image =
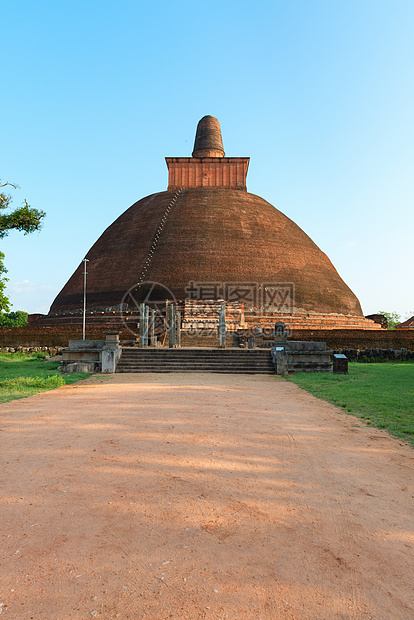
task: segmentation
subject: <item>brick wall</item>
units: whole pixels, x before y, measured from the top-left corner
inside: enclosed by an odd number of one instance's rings
[[[328,349],[373,349],[377,348],[386,349],[399,349],[404,348],[414,351],[414,331],[399,331],[377,330],[373,331],[361,330],[301,330],[292,331],[291,340],[309,340],[326,342]],[[69,340],[81,339],[82,335],[81,326],[62,329],[62,327],[36,327],[29,326],[22,328],[0,328],[0,348],[21,346],[26,347],[58,347],[67,346]],[[207,346],[217,346],[217,340],[215,336],[205,337],[191,337],[182,332],[182,346],[198,347]],[[87,339],[104,339],[108,326],[94,329],[88,329],[86,335]],[[123,328],[120,335],[121,340],[134,340],[134,336],[127,330]],[[235,346],[235,340],[232,333],[228,333],[226,340],[227,346]]]
[[[69,340],[77,340],[82,339],[82,327],[64,329],[56,327],[33,327],[30,326],[22,328],[0,328],[0,348],[5,347],[67,347]],[[92,330],[88,330],[86,336],[87,340],[100,339],[105,339],[104,333],[109,328],[101,327],[103,328]],[[134,337],[127,330],[123,330],[121,337],[127,339],[131,339]]]
[[[249,158],[234,158],[207,157],[203,158],[166,158],[169,174],[168,190],[183,188],[218,187],[223,188],[246,189],[246,178],[249,161]]]
[[[414,350],[414,331],[401,333],[395,330],[353,330],[293,330],[290,339],[295,340],[310,340],[326,342],[328,348],[335,349],[341,348],[354,349],[371,349],[376,348],[389,349],[396,349],[405,348],[410,350]]]

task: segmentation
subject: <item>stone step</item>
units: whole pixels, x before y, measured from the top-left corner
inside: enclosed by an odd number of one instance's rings
[[[246,364],[252,364],[262,363],[266,364],[272,362],[270,355],[268,357],[258,358],[256,357],[248,359],[244,358],[226,358],[190,357],[167,357],[163,358],[157,357],[122,357],[122,362],[127,362],[138,363],[142,362],[163,363],[178,363],[176,362],[185,363],[223,363],[223,362],[231,364],[237,363]]]
[[[239,358],[235,357],[220,358],[218,357],[163,357],[122,357],[122,362],[148,362],[163,363],[170,362],[174,363],[179,362],[194,363],[216,363],[221,364],[225,362],[229,364],[238,363],[246,364],[267,363],[272,361],[270,355],[267,357],[252,357],[248,359],[244,357]]]
[[[263,350],[251,350],[201,349],[141,349],[123,348],[121,359],[117,367],[117,372],[210,372],[256,374],[273,374],[274,370],[269,351]]]
[[[177,364],[177,363],[189,365],[193,364],[216,365],[221,365],[224,363],[231,365],[242,365],[246,366],[253,365],[262,365],[266,366],[272,364],[271,360],[216,360],[208,359],[204,360],[200,358],[196,359],[176,359],[178,360],[166,359],[162,360],[158,359],[144,358],[139,360],[129,359],[123,359],[120,361],[124,364],[146,364],[150,363],[155,364]]]
[[[182,357],[186,356],[193,357],[204,357],[207,355],[211,357],[221,358],[226,357],[267,357],[271,354],[268,349],[221,349],[149,349],[123,349],[121,353],[125,356],[143,356],[147,355],[152,357],[157,356],[172,357],[170,356]]]
[[[188,373],[207,372],[211,373],[232,374],[267,374],[271,375],[275,374],[273,370],[246,370],[216,369],[194,369],[184,370],[178,367],[172,369],[168,369],[157,367],[147,367],[143,368],[132,368],[128,369],[122,368],[117,368],[117,373],[146,373],[151,372],[158,373],[183,372]]]
[[[243,357],[205,357],[201,356],[193,357],[185,356],[181,357],[177,356],[166,357],[150,356],[138,356],[134,357],[130,356],[122,356],[122,361],[133,362],[151,362],[165,364],[163,363],[170,362],[174,364],[178,362],[183,362],[190,364],[194,362],[198,364],[203,363],[221,364],[225,362],[229,364],[239,363],[244,364],[266,364],[272,361],[270,354],[265,357],[249,357],[251,358]]]
[[[195,360],[230,361],[235,360],[254,361],[258,361],[270,359],[270,351],[267,351],[267,356],[225,356],[199,355],[189,356],[191,355],[175,356],[143,355],[137,356],[127,355],[123,355],[123,359],[129,359],[136,360],[134,359],[153,360]]]
[[[220,370],[224,366],[221,364],[156,364],[152,363],[144,364],[125,364],[119,363],[117,370],[123,369],[128,370],[132,368],[172,368],[170,369],[179,368],[183,370],[190,370],[194,369],[201,370],[217,369]],[[223,368],[236,371],[239,370],[274,370],[273,365],[255,364],[244,365],[242,364],[226,364]]]

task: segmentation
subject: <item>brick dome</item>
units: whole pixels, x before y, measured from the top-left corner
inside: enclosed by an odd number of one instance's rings
[[[223,188],[187,188],[179,193],[168,214],[145,273],[144,280],[162,283],[172,291],[177,299],[185,299],[188,282],[293,282],[295,286],[295,311],[347,314],[362,316],[360,302],[340,277],[329,259],[307,235],[291,220],[261,197],[239,190]],[[106,307],[120,304],[126,292],[140,280],[161,220],[177,193],[172,190],[151,195],[137,202],[121,215],[102,235],[86,255],[88,259],[88,307]],[[52,304],[51,313],[82,308],[83,280],[81,265],[72,276]]]
[[[193,157],[166,158],[169,174],[168,190],[143,198],[128,209],[106,230],[88,252],[87,308],[113,308],[126,301],[125,295],[136,283],[157,282],[168,288],[178,301],[187,298],[191,283],[256,283],[259,288],[265,283],[286,283],[294,285],[295,313],[309,312],[363,316],[359,301],[340,277],[329,259],[295,223],[263,199],[246,191],[246,179],[249,157],[224,157],[219,121],[207,115],[198,124]],[[83,265],[79,266],[53,302],[49,314],[80,311],[83,301]],[[224,294],[218,287],[215,299]],[[140,300],[141,288],[135,299]]]

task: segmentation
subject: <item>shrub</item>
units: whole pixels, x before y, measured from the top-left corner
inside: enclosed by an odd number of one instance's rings
[[[11,312],[7,313],[3,312],[0,312],[0,327],[21,327],[27,325],[28,321],[28,313],[23,311],[17,311],[15,312]]]
[[[30,388],[51,389],[63,386],[65,383],[64,379],[60,376],[56,375],[52,375],[47,377],[28,377],[22,376],[5,380],[0,382],[0,390],[19,390],[25,388]]]

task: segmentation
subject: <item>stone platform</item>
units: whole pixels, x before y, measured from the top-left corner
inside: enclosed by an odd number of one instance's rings
[[[134,373],[153,372],[157,373],[180,372],[214,372],[228,374],[232,373],[245,374],[281,374],[301,372],[331,372],[332,368],[331,356],[333,352],[326,349],[325,343],[291,342],[286,351],[287,371],[282,373],[273,360],[270,349],[243,349],[181,348],[172,349],[166,348],[151,349],[147,348],[123,347],[120,360],[116,368],[116,373]]]
[[[279,374],[284,374],[300,372],[332,372],[332,359],[333,351],[326,348],[326,343],[322,342],[302,341],[289,341],[283,344],[276,342],[272,348],[272,354],[275,364],[275,371]],[[283,370],[279,367],[282,361]],[[275,354],[277,349],[279,349],[279,353]]]
[[[277,321],[283,321],[290,330],[335,330],[339,329],[381,331],[381,326],[373,321],[360,316],[329,314],[316,314],[312,313],[294,314],[274,314],[264,315],[244,312],[240,304],[234,303],[231,309],[227,305],[226,312],[226,319],[227,329],[234,330],[245,327],[250,329],[255,327],[272,328]],[[190,301],[176,306],[182,311],[182,329],[199,328],[210,328],[218,324],[218,310],[219,302],[198,304]],[[87,311],[86,317],[87,324],[92,328],[122,329],[127,326],[136,332],[140,314],[136,311],[99,311]],[[36,316],[30,322],[30,326],[69,327],[82,326],[82,312],[73,312]]]
[[[359,316],[332,314],[318,314],[314,313],[294,314],[272,314],[268,315],[250,314],[246,313],[244,317],[245,324],[250,328],[257,326],[263,328],[272,328],[275,322],[279,321],[283,321],[289,330],[322,330],[345,329],[372,330],[382,330],[381,325],[369,319]]]

